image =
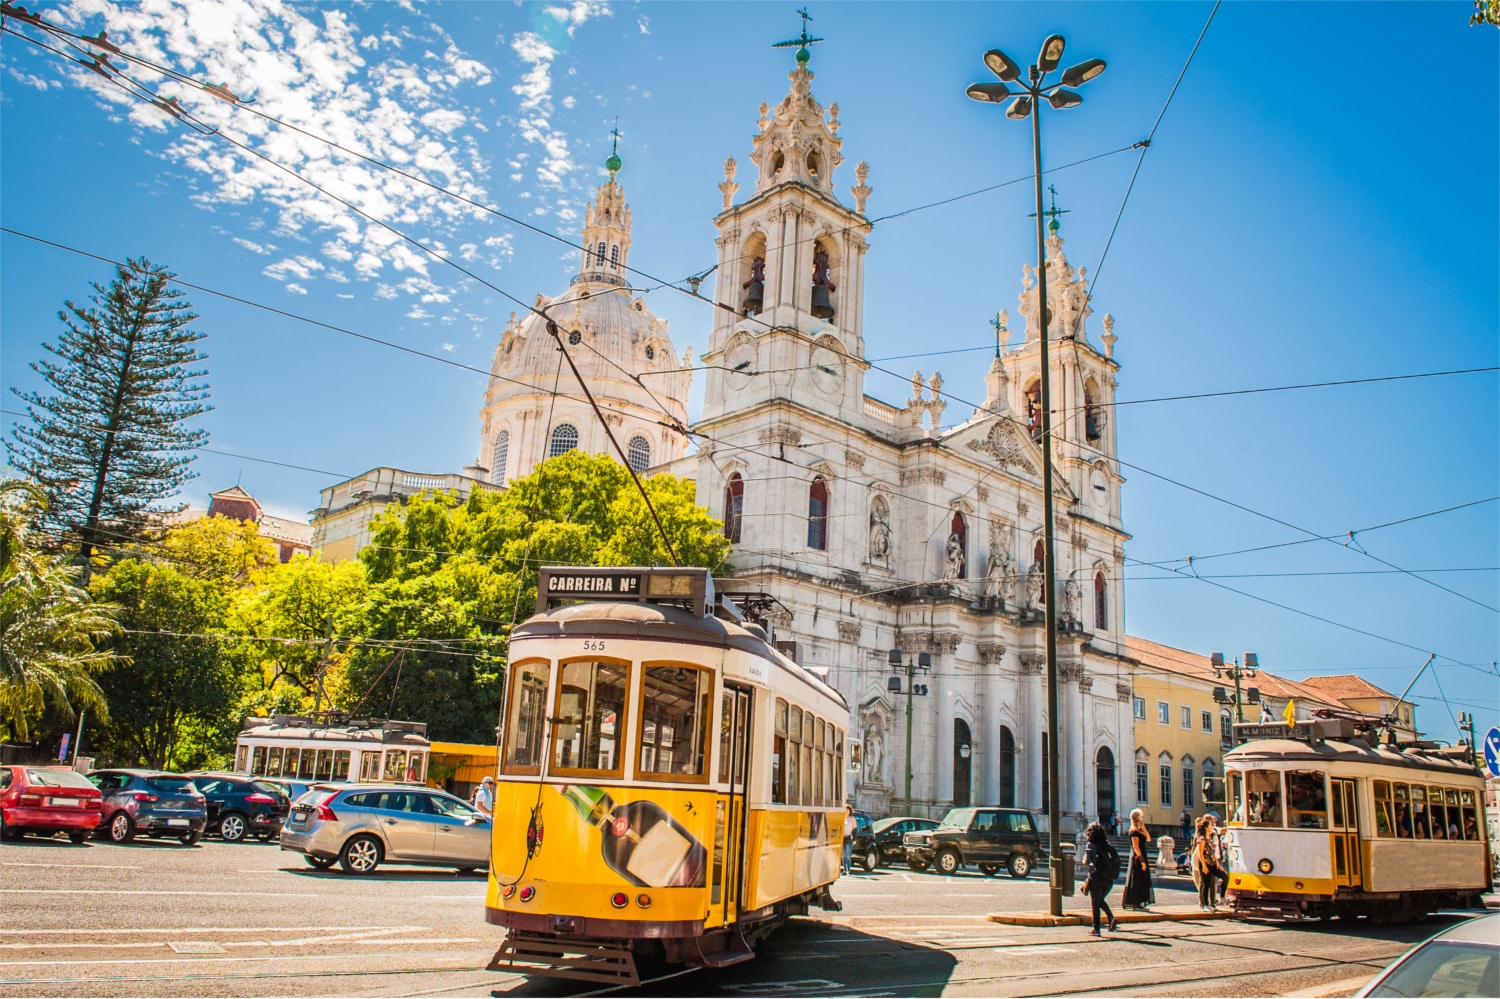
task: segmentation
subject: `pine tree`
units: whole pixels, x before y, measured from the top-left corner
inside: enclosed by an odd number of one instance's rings
[[[92,308],[81,308],[68,300],[58,315],[66,328],[55,344],[42,344],[52,356],[31,364],[54,391],[49,395],[12,389],[27,405],[31,423],[16,425],[10,450],[10,463],[44,488],[48,498],[48,523],[70,546],[77,545],[86,585],[93,555],[101,547],[136,537],[147,521],[149,509],[195,476],[189,469],[194,450],[207,441],[207,431],[186,426],[187,421],[209,410],[206,371],[190,369],[207,358],[194,345],[206,335],[188,328],[198,317],[170,282],[174,275],[142,258],[119,267],[108,290],[93,282]]]

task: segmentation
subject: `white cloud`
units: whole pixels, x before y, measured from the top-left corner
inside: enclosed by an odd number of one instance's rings
[[[257,254],[265,255],[273,251],[275,247],[271,245],[258,243],[239,237],[233,237],[233,242],[248,250]]]
[[[297,283],[289,283],[285,286],[285,290],[289,292],[301,295],[306,295],[307,291],[303,286]]]
[[[456,349],[454,344],[444,342],[446,343],[441,344],[441,349],[446,352],[452,353]],[[451,317],[443,317],[445,321],[451,321]]]
[[[420,305],[414,305],[405,315],[406,318],[421,320],[431,318],[431,314],[427,313]]]

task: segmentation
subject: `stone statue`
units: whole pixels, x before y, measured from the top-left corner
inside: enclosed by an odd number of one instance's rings
[[[882,783],[881,776],[881,768],[883,761],[883,740],[881,732],[877,727],[866,730],[864,745],[864,762],[863,779],[865,783],[877,784]]]
[[[889,558],[891,547],[891,530],[888,510],[883,503],[877,503],[871,508],[870,521],[870,546],[869,553],[872,561],[884,561]]]
[[[1044,587],[1043,582],[1043,567],[1041,561],[1035,561],[1028,571],[1026,580],[1027,602],[1027,607],[1041,607],[1042,603]]]
[[[947,567],[947,573],[944,579],[960,579],[965,578],[966,563],[962,540],[956,531],[948,536],[945,549],[945,559]]]
[[[1013,563],[999,536],[991,540],[989,551],[989,562],[987,574],[987,589],[988,595],[999,598],[1003,603],[1014,599]]]
[[[1081,601],[1081,589],[1078,581],[1071,577],[1064,583],[1061,615],[1065,621],[1076,623],[1080,621]]]

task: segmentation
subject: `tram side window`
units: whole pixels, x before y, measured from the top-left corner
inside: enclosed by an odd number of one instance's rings
[[[286,748],[284,752],[282,771],[282,776],[292,780],[297,778],[298,765],[300,757],[300,750],[296,748]]]
[[[1286,773],[1286,788],[1289,824],[1292,828],[1319,829],[1328,829],[1328,809],[1326,777],[1324,773],[1316,771],[1294,771]]]
[[[1247,806],[1247,823],[1252,826],[1282,826],[1280,772],[1273,770],[1252,770],[1246,774]]]
[[[236,754],[236,772],[244,773],[248,771],[247,764],[249,753],[249,747],[243,746],[238,746]]]
[[[699,706],[708,704],[714,675],[706,670],[674,666],[647,666],[645,670],[642,693],[641,739],[638,758],[638,769],[643,775],[703,777],[705,773],[706,720]]]
[[[266,775],[266,758],[267,748],[262,746],[253,747],[251,758],[251,766],[250,773],[254,776],[262,776]]]
[[[1444,790],[1438,787],[1430,787],[1428,799],[1429,803],[1430,827],[1431,837],[1436,840],[1448,838],[1448,821]]]
[[[539,773],[544,750],[543,738],[545,718],[546,691],[550,666],[545,662],[530,662],[513,665],[511,670],[509,707],[505,721],[505,743],[504,766],[507,773]]]
[[[386,750],[385,757],[383,779],[387,781],[399,781],[403,779],[407,761],[405,750],[398,749]]]
[[[362,760],[360,771],[361,775],[360,780],[373,782],[380,780],[380,754],[376,752],[366,752],[361,754]]]
[[[405,780],[412,782],[422,782],[424,775],[424,753],[414,751],[409,753],[406,766]]]
[[[814,719],[810,712],[805,712],[803,718],[802,743],[802,790],[801,801],[803,805],[815,804],[813,782],[813,776],[816,766],[814,745],[815,741]]]
[[[727,783],[730,778],[731,733],[732,729],[734,699],[731,693],[725,691],[721,698],[721,709],[719,723],[719,746],[718,781]]]
[[[1245,820],[1245,813],[1243,795],[1243,779],[1240,772],[1229,770],[1225,774],[1226,786],[1226,811],[1230,817],[1229,821],[1242,824]]]
[[[1410,789],[1412,823],[1415,839],[1430,839],[1430,834],[1428,824],[1429,817],[1427,807],[1426,787],[1414,784]]]
[[[1470,841],[1478,840],[1479,836],[1475,805],[1476,797],[1472,790],[1463,790],[1459,792],[1463,808],[1462,827],[1463,840]]]
[[[630,668],[627,664],[599,661],[576,661],[562,665],[556,715],[561,719],[554,731],[553,769],[560,771],[568,770],[618,774],[622,768],[619,740],[625,729],[625,702]]]
[[[1386,781],[1373,781],[1373,790],[1375,801],[1376,835],[1382,838],[1390,838],[1394,836],[1394,828],[1392,820],[1391,791],[1390,783]]]
[[[327,781],[332,779],[333,771],[334,750],[318,750],[316,764],[316,780]]]
[[[1393,821],[1397,838],[1413,838],[1414,834],[1409,788],[1405,783],[1392,783]]]
[[[788,741],[786,753],[787,804],[802,804],[801,787],[801,748],[802,712],[800,708],[794,706],[790,709],[788,725]]]
[[[834,775],[836,783],[834,797],[834,804],[843,803],[845,796],[844,786],[845,778],[844,756],[845,750],[844,742],[845,736],[844,729],[835,729],[836,735],[834,765]]]
[[[347,781],[349,777],[351,760],[351,750],[340,750],[335,753],[332,780],[337,781]]]
[[[778,698],[775,703],[773,749],[771,764],[772,780],[772,801],[776,803],[786,803],[785,780],[786,737],[788,722],[788,703]]]
[[[304,749],[301,754],[297,777],[302,780],[315,780],[316,751],[312,749]]]

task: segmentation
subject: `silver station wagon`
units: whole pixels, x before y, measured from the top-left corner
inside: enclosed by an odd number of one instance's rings
[[[338,862],[346,873],[369,874],[383,863],[454,867],[466,873],[488,868],[492,822],[469,804],[446,792],[407,785],[316,785],[296,801],[280,834],[281,849],[301,853],[308,864],[323,871]]]

